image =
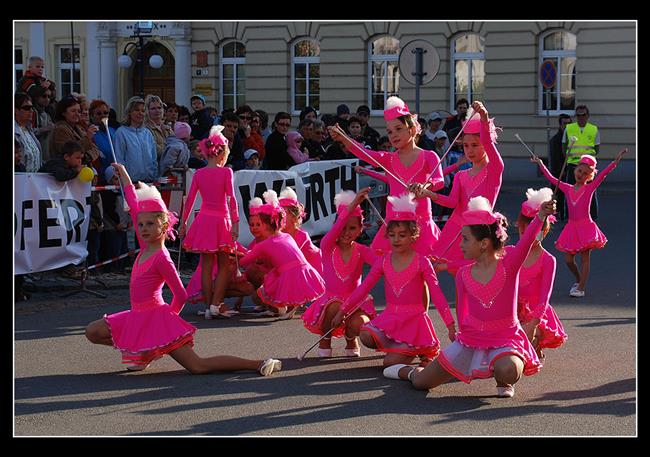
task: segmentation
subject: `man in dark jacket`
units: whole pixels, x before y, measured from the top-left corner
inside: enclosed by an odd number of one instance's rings
[[[291,167],[296,164],[292,157],[288,154],[287,147],[286,136],[291,125],[291,114],[284,112],[280,112],[276,114],[274,121],[275,129],[269,136],[265,144],[266,153],[264,159],[262,169],[267,170],[287,170]]]
[[[209,111],[205,105],[205,97],[198,94],[196,94],[191,97],[191,105],[194,111],[191,115],[189,123],[192,129],[191,139],[196,139],[198,140],[207,138],[210,130],[214,123],[214,119],[210,115]]]
[[[370,115],[370,108],[366,105],[360,105],[357,109],[356,116],[361,122],[362,129],[361,136],[367,140],[366,145],[370,147],[373,150],[377,150],[378,144],[378,140],[381,135],[374,129],[368,124],[369,119]]]
[[[465,119],[467,112],[469,108],[469,103],[467,99],[461,98],[456,103],[456,110],[457,114],[446,119],[443,129],[447,134],[449,138],[453,138],[449,133],[449,131],[455,128],[462,127],[462,123]]]

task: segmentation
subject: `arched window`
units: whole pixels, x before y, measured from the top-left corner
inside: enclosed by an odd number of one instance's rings
[[[293,114],[298,114],[305,106],[310,106],[318,111],[320,108],[320,47],[317,42],[309,39],[305,39],[297,42],[292,46],[292,108]]]
[[[540,36],[540,55],[538,69],[545,60],[553,61],[557,70],[556,85],[547,92],[538,77],[538,87],[540,114],[545,115],[548,107],[549,114],[557,115],[563,113],[572,114],[575,108],[576,50],[577,40],[574,34],[564,31],[552,31]]]
[[[466,33],[455,37],[452,41],[451,50],[451,58],[452,62],[451,71],[451,84],[452,88],[451,105],[451,110],[454,111],[457,99],[466,98],[471,104],[474,100],[482,100],[484,96],[485,80],[485,73],[484,66],[485,62],[484,49],[484,45],[485,39],[478,34]]]
[[[399,40],[389,36],[385,36],[371,41],[368,45],[369,67],[368,71],[369,79],[369,98],[368,103],[370,106],[372,114],[381,114],[384,109],[386,99],[391,96],[399,94]]]
[[[234,109],[246,103],[246,92],[245,63],[246,49],[243,43],[235,41],[231,41],[223,45],[220,50],[220,82],[221,86],[220,95],[220,105],[222,110],[227,109]]]

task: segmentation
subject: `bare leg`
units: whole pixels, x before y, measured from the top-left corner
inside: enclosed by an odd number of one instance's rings
[[[321,327],[321,331],[325,334],[332,329],[331,322],[340,309],[341,303],[340,301],[336,301],[329,304],[323,311],[325,314],[322,321]],[[319,344],[319,348],[324,349],[331,349],[331,338],[324,338]]]
[[[383,367],[386,368],[386,367],[398,364],[410,364],[415,357],[397,353],[388,353],[384,358],[383,363]]]
[[[586,284],[588,279],[590,271],[590,258],[591,250],[586,250],[581,252],[581,271],[579,284],[578,289],[584,292]]]
[[[95,344],[100,344],[109,346],[113,346],[113,342],[110,330],[107,323],[104,319],[99,319],[89,324],[86,328],[85,335],[87,339],[91,342]]]
[[[264,360],[252,360],[226,355],[203,358],[197,355],[189,345],[185,345],[169,353],[172,357],[192,374],[204,374],[216,372],[228,372],[245,370],[250,371],[258,371]]]
[[[218,306],[223,303],[225,292],[232,273],[228,259],[227,253],[223,252],[217,252],[218,272],[215,282],[214,290],[212,299],[212,303]],[[227,310],[220,308],[219,312],[224,312]]]
[[[513,355],[510,355],[499,358],[494,364],[494,376],[498,386],[514,385],[521,377],[523,372],[524,363],[521,358]]]
[[[202,271],[201,280],[202,291],[206,307],[206,310],[208,310],[210,305],[210,299],[212,296],[212,272],[215,258],[214,254],[209,254],[205,253],[201,255],[201,267]]]
[[[576,279],[576,282],[579,283],[580,281],[580,274],[578,270],[577,266],[575,262],[575,254],[573,254],[565,253],[565,261],[569,269]]]
[[[365,346],[369,348],[376,349],[377,347],[375,342],[373,338],[370,333],[370,332],[367,331],[362,329],[360,332],[359,336],[361,343]]]
[[[359,336],[361,327],[366,323],[370,321],[370,319],[362,310],[358,310],[351,316],[346,320],[346,329],[345,333],[346,341],[346,349],[356,349],[359,347],[358,342],[358,336]]]
[[[414,388],[420,390],[428,390],[436,387],[454,378],[454,376],[444,369],[436,359],[424,368],[418,368],[404,367],[398,371],[401,379],[407,380],[410,371],[415,370],[411,376],[411,381]]]

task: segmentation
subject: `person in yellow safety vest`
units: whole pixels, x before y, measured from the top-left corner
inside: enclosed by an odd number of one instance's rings
[[[566,170],[566,182],[573,184],[575,183],[574,171],[580,160],[580,157],[585,154],[597,155],[599,151],[600,139],[600,135],[598,127],[594,124],[587,122],[589,118],[589,111],[586,105],[578,105],[575,109],[576,122],[566,125],[562,141],[565,157],[568,155]],[[594,193],[590,209],[590,213],[593,220],[597,220],[598,214],[598,203],[597,194]],[[569,142],[567,138],[576,137],[577,139],[569,150]]]

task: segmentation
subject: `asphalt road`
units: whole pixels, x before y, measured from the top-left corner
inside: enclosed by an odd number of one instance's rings
[[[558,224],[544,244],[559,260],[552,302],[570,338],[563,347],[546,351],[546,364],[540,373],[517,382],[514,399],[496,399],[494,380],[477,380],[468,385],[454,381],[427,392],[413,390],[408,382],[382,378],[381,355],[364,347],[361,359],[342,358],[343,340],[334,340],[335,358],[319,361],[312,351],[303,363],[295,358],[318,339],[303,328],[299,319],[278,322],[273,319],[241,316],[225,321],[206,321],[195,315],[198,306],[187,305],[181,316],[197,327],[194,347],[200,355],[229,354],[258,359],[271,356],[283,359],[284,370],[266,378],[246,372],[192,376],[167,356],[142,373],[125,373],[118,352],[112,348],[90,344],[84,337],[84,326],[103,315],[128,308],[128,290],[111,290],[108,298],[102,300],[83,293],[63,300],[52,293],[37,293],[29,301],[15,305],[14,436],[175,436],[180,435],[233,436],[637,436],[636,193],[611,186],[600,192],[601,216],[598,224],[610,240],[608,246],[592,255],[591,274],[585,299],[570,298],[567,293],[573,281],[553,243],[562,228]],[[524,193],[503,190],[496,208],[513,219]],[[440,282],[453,309],[455,296],[452,279],[444,273]],[[429,313],[445,346],[444,325],[433,307]],[[381,283],[372,291],[382,310],[383,294]]]

